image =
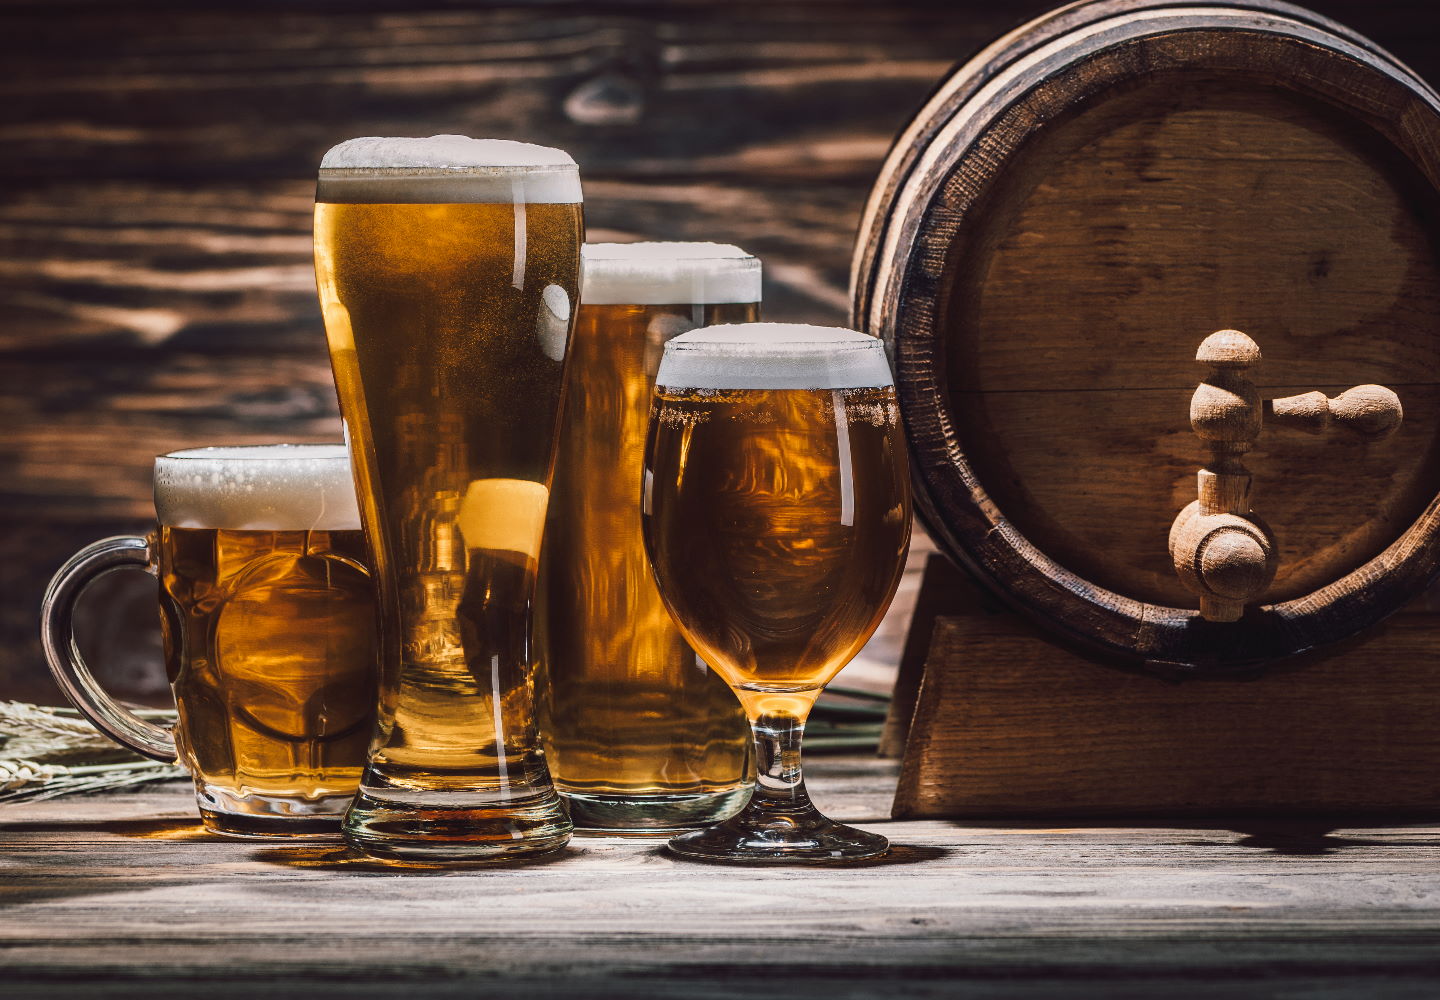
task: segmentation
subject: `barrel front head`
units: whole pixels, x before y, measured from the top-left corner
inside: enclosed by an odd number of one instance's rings
[[[868,206],[855,256],[854,317],[890,345],[914,462],[917,509],[939,545],[995,592],[1059,636],[1117,664],[1210,673],[1244,670],[1360,632],[1421,593],[1440,567],[1440,378],[1440,260],[1429,221],[1440,216],[1440,105],[1432,89],[1372,43],[1327,20],[1278,1],[1182,7],[1144,0],[1071,5],[1016,31],[945,81],[893,150]],[[1194,361],[1207,367],[1197,391]]]

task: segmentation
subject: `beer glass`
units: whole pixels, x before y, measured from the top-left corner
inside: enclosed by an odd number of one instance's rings
[[[582,287],[540,580],[540,664],[546,682],[537,685],[542,730],[553,775],[577,827],[632,833],[665,833],[721,819],[734,813],[748,796],[748,728],[736,697],[677,631],[654,586],[641,538],[640,487],[645,435],[656,368],[666,340],[700,326],[758,319],[761,261],[731,245],[662,242],[584,246]]]
[[[643,494],[644,537],[661,595],[690,644],[736,690],[752,726],[758,774],[753,796],[742,812],[721,824],[675,837],[668,846],[680,855],[740,862],[826,862],[872,858],[889,849],[885,838],[830,822],[811,805],[802,781],[800,750],[805,720],[821,690],[873,634],[898,586],[909,541],[910,515],[906,454],[893,384],[880,340],[847,330],[776,324],[743,324],[699,329],[668,342],[659,368],[646,451]]]
[[[333,834],[359,783],[374,720],[377,656],[374,590],[366,563],[349,462],[342,445],[279,445],[192,449],[156,458],[154,482],[158,529],[153,535],[106,538],[85,548],[56,573],[42,601],[42,636],[46,657],[56,680],[76,708],[112,739],[147,757],[184,765],[193,775],[203,825],[217,833],[249,837]],[[72,620],[77,597],[94,579],[125,567],[158,575],[166,667],[180,719],[173,733],[137,717],[102,691],[75,647]]]
[[[564,847],[572,827],[549,776],[534,719],[530,628],[537,566],[551,477],[573,303],[577,299],[582,227],[580,184],[574,160],[558,150],[516,142],[441,136],[425,139],[355,138],[328,151],[320,167],[315,218],[316,269],[321,304],[367,539],[372,547],[381,609],[381,689],[376,742],[343,831],[349,844],[373,856],[394,861],[481,861],[541,854]]]

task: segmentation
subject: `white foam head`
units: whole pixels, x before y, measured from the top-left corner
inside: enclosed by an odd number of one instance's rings
[[[159,523],[171,527],[277,531],[300,530],[359,530],[361,526],[346,447],[338,445],[278,445],[201,448],[175,452],[156,458],[154,489]]]
[[[330,149],[321,160],[316,201],[332,203],[397,204],[430,203],[579,203],[582,199],[577,166],[569,154],[555,148],[504,139],[476,139],[455,135],[442,135],[425,138],[365,137],[347,140]]]
[[[741,390],[748,389],[835,389],[888,386],[894,383],[881,340],[847,329],[796,324],[750,323],[706,327],[677,336],[666,343],[655,383],[667,389]]]
[[[697,242],[642,242],[629,244],[599,243],[584,245],[582,252],[582,305],[646,305],[752,303],[761,301],[761,261],[734,245]]]

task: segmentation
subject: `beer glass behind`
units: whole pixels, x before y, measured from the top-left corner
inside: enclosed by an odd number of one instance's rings
[[[531,607],[552,469],[567,347],[578,286],[582,222],[579,177],[573,160],[560,150],[509,141],[440,136],[427,139],[364,138],[344,142],[326,154],[319,173],[315,225],[317,279],[341,410],[355,466],[362,518],[374,555],[382,613],[382,677],[377,740],[344,831],[350,844],[378,858],[403,861],[479,861],[543,854],[566,844],[571,826],[550,779],[533,717]]]
[[[582,288],[541,574],[540,663],[547,682],[537,686],[541,722],[553,774],[577,827],[633,833],[663,833],[726,818],[748,797],[749,737],[743,713],[730,688],[699,659],[677,629],[654,586],[641,537],[640,498],[644,442],[656,369],[666,341],[695,327],[757,320],[761,293],[761,261],[734,246],[705,243],[586,244]]]

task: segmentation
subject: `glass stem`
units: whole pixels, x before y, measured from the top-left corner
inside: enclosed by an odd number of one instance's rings
[[[752,815],[758,813],[768,816],[796,815],[815,811],[804,785],[801,764],[801,747],[805,723],[803,719],[787,713],[761,714],[751,721],[756,756],[757,778],[756,785],[746,812]]]

